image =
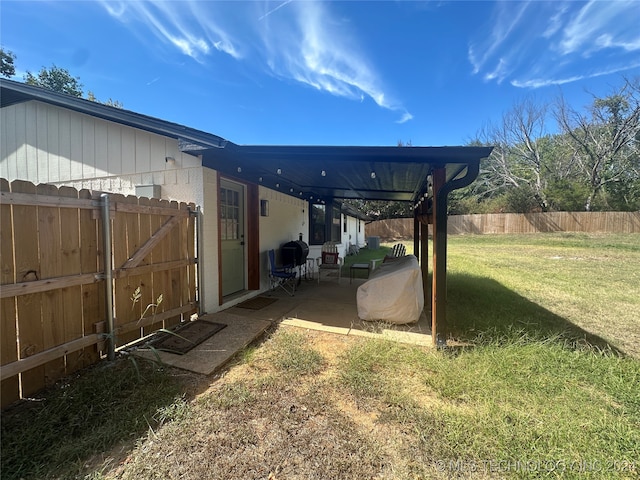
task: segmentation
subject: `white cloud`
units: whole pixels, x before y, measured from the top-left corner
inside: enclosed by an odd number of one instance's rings
[[[499,2],[495,5],[490,32],[469,45],[468,58],[474,74],[481,75],[484,80],[500,83],[506,80],[513,86],[521,88],[538,88],[551,85],[559,85],[584,79],[632,69],[640,49],[640,29],[636,26],[640,15],[640,3],[636,0],[602,1],[592,0],[587,3],[569,2],[526,2],[521,4],[514,2]]]
[[[493,26],[489,37],[475,44],[470,45],[468,51],[468,57],[473,67],[473,74],[479,73],[485,66],[503,46],[515,31],[528,8],[530,3],[531,2],[498,2],[491,22]]]
[[[485,80],[492,80],[497,79],[497,83],[500,84],[509,73],[508,68],[508,62],[504,58],[500,58],[497,66],[493,71],[488,73],[484,75]]]
[[[357,47],[357,42],[340,21],[333,18],[323,4],[315,2],[292,3],[285,15],[262,17],[269,26],[261,31],[268,58],[267,63],[275,75],[290,78],[336,96],[362,101],[363,96],[371,99],[380,107],[394,111],[405,111],[402,106],[389,97],[384,90],[381,80],[362,52]],[[410,120],[408,112],[402,116],[402,123]]]
[[[413,115],[408,112],[404,112],[404,113],[400,119],[394,123],[403,124],[413,119]]]
[[[237,58],[241,57],[231,39],[206,12],[198,2],[154,2],[146,1],[124,2],[109,2],[102,0],[102,5],[110,15],[122,22],[133,24],[142,23],[159,40],[174,47],[184,54],[200,62],[214,49]],[[139,28],[135,24],[134,29]]]
[[[514,80],[510,83],[514,86],[521,88],[538,88],[542,87],[567,84],[587,78],[594,78],[618,73],[640,67],[640,61],[622,66],[593,72],[589,74],[572,76],[563,78],[539,78],[527,80],[526,81]]]
[[[270,74],[282,79],[291,79],[332,95],[359,101],[366,97],[382,108],[401,113],[400,124],[413,118],[409,112],[386,91],[381,78],[363,52],[358,47],[358,41],[349,23],[331,15],[331,5],[318,2],[296,2],[285,0],[270,9],[271,3],[211,2],[188,0],[177,2],[153,1],[110,2],[101,0],[103,6],[110,15],[135,29],[141,24],[161,42],[202,63],[216,51],[225,53],[237,60],[245,60],[264,67]],[[264,9],[254,16],[258,7]],[[141,32],[143,38],[147,35]]]
[[[545,30],[542,35],[546,38],[550,38],[555,34],[562,28],[563,22],[563,16],[567,11],[567,6],[561,6],[558,12],[553,15],[549,20],[549,22]]]
[[[602,1],[592,0],[583,6],[577,14],[562,30],[562,38],[557,47],[563,55],[575,53],[586,55],[603,48],[623,48],[628,51],[640,50],[640,30],[637,25],[640,20],[640,4],[637,0],[625,1]],[[605,44],[600,41],[603,37],[611,40]]]

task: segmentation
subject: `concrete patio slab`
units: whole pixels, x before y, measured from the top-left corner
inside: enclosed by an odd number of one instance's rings
[[[358,317],[356,301],[357,287],[367,280],[343,278],[339,282],[336,278],[321,282],[311,281],[302,281],[293,297],[280,290],[264,292],[259,295],[275,299],[276,301],[258,310],[253,310],[234,306],[218,313],[204,315],[199,318],[213,322],[227,324],[225,328],[184,355],[179,355],[166,352],[158,352],[161,361],[169,365],[205,375],[210,375],[220,369],[237,353],[263,335],[268,328],[277,324],[344,335],[351,335],[387,339],[401,342],[427,346],[432,346],[430,323],[424,311],[417,323],[402,325],[391,325],[378,322],[365,322]],[[156,361],[155,353],[146,350],[138,350],[136,354]]]
[[[181,355],[161,351],[155,352],[147,350],[136,350],[135,354],[151,360],[158,360],[157,355],[162,363],[175,367],[205,375],[210,375],[221,368],[236,354],[262,335],[273,323],[269,321],[244,317],[223,312],[203,315],[200,319],[228,325],[226,327],[185,354]]]

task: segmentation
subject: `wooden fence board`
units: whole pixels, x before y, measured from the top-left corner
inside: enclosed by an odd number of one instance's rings
[[[62,262],[60,271],[63,276],[81,274],[80,237],[79,222],[79,209],[59,209]],[[61,288],[63,307],[63,329],[64,333],[63,344],[81,338],[83,334],[82,292],[81,285]],[[65,371],[67,375],[82,368],[82,350],[69,353],[65,360]],[[78,198],[78,190],[68,187],[60,187],[58,192],[61,197]]]
[[[156,231],[151,229],[151,219],[153,216],[150,212],[152,201],[147,198],[139,198],[139,205],[145,207],[146,211],[139,214],[139,245],[146,245]],[[146,308],[146,306],[156,302],[156,300],[153,295],[153,279],[151,271],[139,275],[140,280],[141,296],[141,308],[143,312]],[[142,327],[142,334],[146,335],[162,327],[161,321],[148,326],[146,325]],[[142,267],[152,265],[152,260],[151,251],[148,251],[144,257],[140,261],[138,265]],[[155,310],[151,309],[144,317],[152,316]]]
[[[18,352],[15,297],[0,299],[0,365],[5,365],[18,360]],[[15,282],[15,267],[13,257],[13,230],[11,206],[2,202],[0,206],[0,284],[6,284]],[[4,407],[19,399],[19,376],[16,374],[0,382],[0,407]],[[4,192],[9,191],[9,183],[4,179],[0,179],[0,191]]]
[[[172,310],[181,307],[182,295],[181,296],[182,276],[182,271],[175,269],[169,272],[170,278],[170,296],[168,305],[168,309]],[[180,234],[180,227],[184,226],[184,221],[172,229],[168,236],[169,254],[169,260],[173,261],[180,259],[182,251],[180,244],[181,237]],[[171,327],[177,324],[182,320],[182,316],[175,316],[168,319],[166,323]],[[178,211],[179,206],[178,202],[173,201],[170,205]]]
[[[127,240],[126,244],[127,260],[135,255],[140,250],[139,216],[139,212],[127,212],[124,217],[126,222]],[[134,305],[131,299],[134,294],[136,289],[141,286],[141,279],[139,275],[134,275],[129,277],[129,281],[127,293],[129,304],[132,308],[130,320],[140,320],[142,313],[146,306],[142,304],[142,299]],[[141,337],[143,328],[139,328],[137,332],[133,331],[119,336],[122,343],[128,343]],[[121,203],[123,205],[138,205],[139,201],[137,197],[133,196],[126,196],[126,201]],[[120,268],[122,265],[118,263],[116,267]]]
[[[167,280],[168,278],[168,271],[158,271],[152,273],[153,291],[153,298],[157,299],[159,295],[163,295],[163,302],[155,312],[160,313],[170,309],[167,307],[169,294],[168,289],[169,284]],[[160,243],[155,246],[151,253],[153,264],[159,263],[163,263],[169,260],[168,251],[166,251],[166,236]],[[165,215],[154,215],[151,220],[151,230],[156,231],[170,218]],[[151,199],[152,206],[159,208],[169,208],[170,204],[166,200]],[[162,326],[167,328],[167,324],[163,321]]]
[[[136,276],[130,276],[125,278],[118,278],[114,280],[114,306],[115,326],[126,324],[139,317],[137,315],[140,311],[139,305],[134,305],[131,299],[137,287],[137,280]],[[119,268],[129,259],[128,250],[127,229],[129,224],[128,217],[130,214],[123,212],[117,212],[113,215],[112,228],[112,240],[113,262],[114,268]],[[128,333],[124,338],[116,337],[116,345],[119,346],[123,345],[134,339],[132,334]],[[132,203],[133,199],[130,197],[125,197],[121,195],[115,195],[112,199],[113,203],[117,202],[122,203]]]
[[[62,250],[60,227],[60,210],[56,207],[38,206],[38,237],[40,257],[40,272],[41,280],[61,276],[62,264],[61,254]],[[64,343],[64,313],[62,292],[58,290],[51,290],[43,293],[41,297],[42,307],[43,349],[46,350]],[[44,365],[45,371],[45,384],[51,384],[64,375],[65,369],[64,357],[50,361]],[[36,188],[38,194],[54,196],[58,194],[58,188],[52,185],[40,184]]]
[[[98,224],[100,220],[96,218],[90,210],[80,210],[79,215],[80,229],[80,264],[82,273],[95,275],[103,270],[103,261],[102,238],[99,234]],[[94,334],[93,324],[100,321],[105,321],[104,280],[96,283],[86,283],[81,286],[83,329],[84,336]],[[95,345],[84,348],[81,353],[83,367],[99,361],[100,353]],[[83,199],[91,199],[91,192],[82,189],[79,193],[79,197]]]
[[[40,279],[40,269],[38,253],[38,239],[37,235],[38,227],[37,207],[33,206],[14,205],[13,209],[14,227],[14,238],[19,240],[20,248],[14,249],[16,280],[20,282],[34,281]],[[44,294],[37,293],[21,296],[16,299],[16,304],[19,334],[19,358],[25,358],[36,353],[43,351],[43,339],[41,299]],[[21,382],[22,396],[28,396],[43,388],[45,384],[45,373],[44,366],[39,366],[21,374]],[[11,190],[20,193],[36,194],[36,188],[32,183],[20,181],[14,181],[11,185]]]

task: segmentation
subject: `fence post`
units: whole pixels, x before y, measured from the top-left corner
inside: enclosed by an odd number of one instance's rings
[[[115,360],[115,346],[116,344],[113,311],[113,285],[112,262],[111,228],[110,221],[110,206],[109,195],[105,193],[101,195],[102,201],[102,215],[103,237],[104,265],[105,293],[105,304],[107,317],[108,341],[108,360]]]

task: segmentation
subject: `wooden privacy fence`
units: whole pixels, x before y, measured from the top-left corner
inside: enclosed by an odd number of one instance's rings
[[[566,232],[601,233],[640,233],[640,212],[547,212],[543,213],[517,214],[513,213],[495,214],[453,215],[448,217],[448,234],[510,234]],[[413,238],[413,219],[404,218],[376,221],[366,225],[366,236],[378,236],[385,239]]]
[[[0,310],[1,338],[0,342],[1,400],[3,406],[33,393],[78,369],[96,362],[104,356],[107,327],[107,310],[105,290],[103,230],[101,212],[102,199],[91,191],[16,181],[10,183],[0,178]],[[196,294],[195,224],[194,206],[175,202],[110,194],[111,262],[113,270],[114,343],[119,347],[161,328],[171,327],[197,313]],[[142,316],[147,306],[155,303],[161,294],[163,300],[157,308],[151,308]],[[134,294],[139,287],[139,300],[134,302]]]

